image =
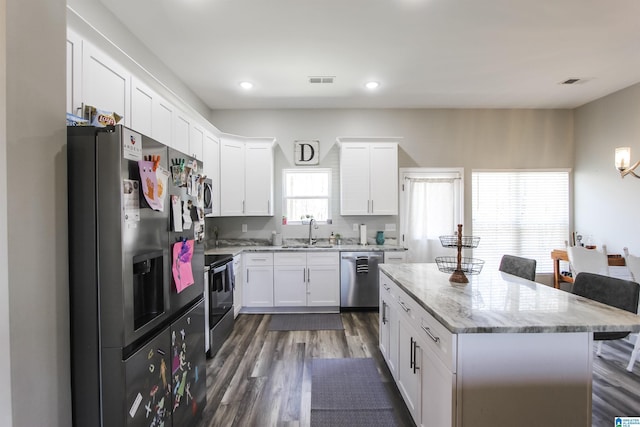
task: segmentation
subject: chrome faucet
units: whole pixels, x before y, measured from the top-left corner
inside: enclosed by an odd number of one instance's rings
[[[315,227],[313,227],[315,223],[316,222],[314,218],[311,218],[309,222],[309,245],[313,245],[316,243],[317,239],[312,237],[312,230],[313,228],[317,229],[318,227],[316,224]]]

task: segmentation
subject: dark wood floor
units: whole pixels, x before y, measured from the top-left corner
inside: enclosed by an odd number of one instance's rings
[[[310,367],[312,358],[372,357],[376,360],[382,380],[387,383],[394,396],[394,403],[402,426],[414,426],[378,349],[378,315],[374,312],[350,312],[342,314],[345,331],[301,331],[283,332],[267,331],[271,315],[240,315],[236,320],[234,332],[216,356],[207,363],[207,404],[200,427],[240,427],[297,426],[308,427],[310,422],[311,384]],[[625,369],[632,347],[625,340],[604,343],[602,357],[594,356],[593,393],[593,427],[608,427],[613,425],[614,416],[640,416],[640,361],[630,374]]]

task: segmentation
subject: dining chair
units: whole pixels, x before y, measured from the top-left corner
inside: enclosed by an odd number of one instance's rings
[[[504,254],[500,262],[499,271],[500,271],[520,277],[531,281],[535,281],[536,267],[536,260],[534,259],[525,258],[512,255]]]
[[[625,263],[634,281],[640,282],[640,256],[635,256],[630,254],[627,247],[624,248]],[[635,338],[635,342],[629,362],[626,369],[630,372],[632,371],[634,366],[635,362],[640,354],[640,334],[636,333],[637,334],[632,334]],[[640,303],[638,306],[637,313],[640,314]]]
[[[587,249],[581,246],[570,246],[566,247],[571,269],[574,277],[581,272],[585,272],[599,274],[607,276],[609,273],[608,259],[605,245],[603,245],[603,250],[599,251],[595,249]]]
[[[640,286],[636,282],[603,275],[585,272],[581,272],[575,278],[571,292],[574,294],[624,310],[637,314],[640,292]],[[615,340],[627,337],[631,331],[624,331],[622,332],[594,332],[593,339],[599,341],[596,354],[600,357],[603,340]]]

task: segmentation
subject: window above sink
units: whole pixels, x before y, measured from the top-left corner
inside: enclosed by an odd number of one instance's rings
[[[331,223],[331,189],[332,171],[328,168],[297,168],[295,169],[283,169],[283,206],[282,211],[288,225],[308,224],[311,217],[318,223]]]

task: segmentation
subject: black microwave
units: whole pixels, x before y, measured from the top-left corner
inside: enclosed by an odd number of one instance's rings
[[[213,185],[211,179],[207,178],[204,182],[203,195],[203,206],[205,215],[211,214],[213,211]]]

